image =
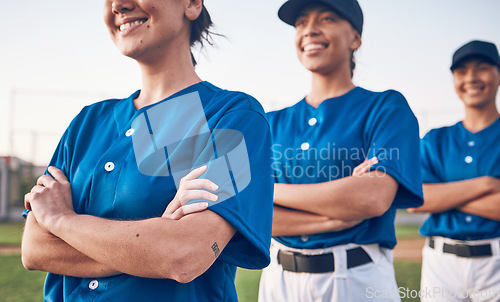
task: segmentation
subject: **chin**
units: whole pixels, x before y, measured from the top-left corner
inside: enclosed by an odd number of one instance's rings
[[[139,58],[141,53],[138,49],[134,48],[119,48],[120,52],[125,56],[133,59],[137,59]]]
[[[325,64],[321,64],[316,62],[302,62],[302,64],[308,71],[316,73],[323,73],[329,69],[327,65],[326,67]]]
[[[115,41],[115,45],[118,50],[125,56],[133,58],[135,58],[141,51],[138,46],[137,43],[130,43],[130,41],[124,42],[126,41]]]
[[[307,59],[301,60],[302,65],[309,71],[314,73],[323,74],[331,74],[331,73],[344,67],[343,65],[338,62],[333,62],[330,60],[326,60],[317,58],[315,59]]]
[[[467,100],[464,102],[467,107],[469,107],[479,109],[488,108],[486,107],[490,106],[490,101],[486,100]]]
[[[319,66],[317,67],[308,69],[310,72],[327,76],[332,74],[332,68],[329,68],[329,66],[325,67],[326,66]]]

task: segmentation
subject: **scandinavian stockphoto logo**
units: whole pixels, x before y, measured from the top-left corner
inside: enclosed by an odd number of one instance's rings
[[[299,178],[306,177],[323,181],[330,181],[353,175],[355,167],[366,160],[375,157],[381,162],[386,161],[400,161],[400,152],[399,148],[390,148],[380,147],[375,143],[368,147],[345,147],[337,146],[335,142],[329,142],[320,147],[310,147],[307,144],[307,148],[299,147],[294,148],[286,147],[281,144],[272,144],[273,159],[272,168],[275,177],[280,178],[284,176],[286,178]],[[385,166],[379,164],[375,170],[379,172],[371,175],[375,177],[382,176],[387,172]]]
[[[500,293],[498,290],[494,289],[476,290],[478,291],[463,290],[457,289],[451,292],[448,288],[433,286],[435,287],[425,287],[418,290],[405,287],[400,287],[396,289],[379,289],[372,287],[366,288],[365,295],[366,299],[369,300],[375,299],[377,301],[383,300],[406,299],[414,299],[442,301],[458,301],[456,300],[465,301],[499,301]]]
[[[220,187],[215,193],[219,197],[216,202],[208,201],[210,206],[228,199],[242,191],[250,184],[251,177],[249,159],[243,134],[237,130],[229,129],[216,129],[210,131],[198,92],[192,92],[160,103],[148,109],[135,118],[131,125],[134,130],[132,137],[135,156],[139,171],[143,174],[149,176],[172,176],[178,189],[181,178],[197,167],[207,165],[208,169],[200,178],[209,179]]]

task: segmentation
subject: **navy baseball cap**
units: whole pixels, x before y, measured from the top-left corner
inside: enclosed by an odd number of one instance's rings
[[[360,6],[357,0],[289,0],[282,5],[278,12],[279,18],[284,22],[290,25],[294,26],[299,13],[302,9],[311,4],[323,4],[329,7],[350,23],[355,30],[357,30],[361,36],[363,24],[363,14]]]
[[[479,41],[475,40],[468,43],[459,48],[453,55],[452,64],[450,68],[452,71],[458,67],[458,65],[466,59],[473,57],[479,57],[488,61],[500,68],[500,59],[498,51],[495,44],[489,42]]]

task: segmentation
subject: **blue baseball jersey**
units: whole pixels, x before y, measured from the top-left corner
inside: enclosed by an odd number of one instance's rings
[[[452,126],[432,130],[425,135],[421,142],[422,168],[423,183],[443,183],[464,180],[484,176],[488,176],[500,178],[500,119],[497,119],[492,125],[476,133],[469,132],[460,121]],[[493,220],[471,214],[465,213],[457,209],[453,209],[444,212],[432,214],[423,224],[420,231],[423,236],[440,236],[460,240],[479,240],[500,237],[500,221]]]
[[[303,99],[293,106],[267,114],[273,138],[273,171],[276,183],[297,184],[307,184],[331,181],[351,176],[354,168],[365,160],[376,156],[380,162],[372,166],[369,170],[377,170],[387,173],[400,184],[392,205],[386,213],[379,217],[368,219],[352,228],[337,232],[332,232],[303,236],[288,236],[274,237],[282,244],[296,248],[316,249],[351,243],[364,244],[377,243],[386,248],[393,248],[396,243],[394,221],[397,208],[418,207],[423,203],[422,186],[419,163],[419,133],[417,121],[403,96],[396,91],[374,92],[357,87],[344,95],[323,101],[316,109]]]
[[[263,269],[270,261],[269,251],[272,223],[273,180],[271,174],[271,138],[269,126],[261,105],[253,98],[245,94],[220,89],[207,82],[202,82],[189,87],[158,103],[137,110],[132,101],[139,95],[139,91],[124,99],[108,100],[85,107],[68,128],[62,138],[50,164],[63,170],[71,184],[74,208],[77,213],[119,220],[138,220],[161,216],[177,191],[173,175],[153,176],[141,172],[134,152],[133,139],[138,132],[133,123],[146,111],[165,104],[177,97],[194,92],[199,95],[204,113],[203,118],[212,132],[218,129],[232,129],[242,134],[245,139],[248,157],[241,159],[249,161],[251,181],[240,188],[239,192],[223,201],[208,207],[236,228],[237,232],[211,267],[203,274],[190,283],[182,284],[170,279],[148,279],[125,274],[104,278],[78,278],[48,273],[45,285],[45,301],[237,301],[234,279],[237,266],[252,269]],[[160,122],[171,138],[179,134],[178,119],[173,118],[180,112],[171,112]],[[181,143],[167,154],[193,154],[193,150],[186,150]],[[194,146],[207,146],[205,135],[194,139]],[[224,147],[219,144],[217,150],[219,158]],[[196,166],[197,158],[191,158],[192,165]],[[232,165],[240,162],[233,157]],[[174,164],[170,161],[168,165],[172,168]],[[203,155],[204,149],[196,154]],[[149,115],[151,126],[153,117]]]

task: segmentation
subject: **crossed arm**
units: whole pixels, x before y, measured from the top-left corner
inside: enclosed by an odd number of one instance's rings
[[[407,211],[414,212],[438,213],[452,209],[457,209],[464,212],[495,220],[500,220],[500,179],[485,176],[476,178],[459,181],[444,183],[424,183],[423,187],[424,197],[424,205],[418,208],[410,209]]]
[[[230,224],[217,214],[207,209],[207,203],[184,204],[193,199],[213,199],[217,196],[205,190],[214,190],[213,183],[207,180],[196,179],[203,173],[205,168],[196,169],[184,178],[174,200],[170,203],[162,217],[136,221],[115,221],[88,215],[79,215],[74,212],[72,206],[70,186],[62,171],[52,167],[48,169],[54,178],[47,175],[41,177],[31,193],[26,195],[26,207],[32,209],[28,217],[23,238],[23,263],[26,268],[79,277],[101,277],[124,273],[144,277],[173,279],[180,282],[189,282],[207,270],[225,247],[236,231]]]
[[[379,161],[375,158],[364,162],[355,169],[352,176],[328,182],[313,184],[275,184],[273,224],[273,236],[287,236],[319,233],[333,231],[340,231],[354,226],[366,219],[382,215],[389,209],[395,196],[399,184],[390,175],[377,171],[368,172],[370,167]]]

